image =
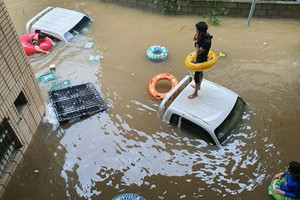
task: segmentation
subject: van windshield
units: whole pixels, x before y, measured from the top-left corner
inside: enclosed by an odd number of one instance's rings
[[[64,34],[64,36],[69,42],[76,34],[80,34],[85,27],[91,22],[91,19],[86,16],[84,16],[73,28]]]
[[[228,136],[237,125],[242,119],[243,112],[245,111],[246,103],[239,97],[238,97],[234,107],[233,108],[230,113],[227,117],[222,123],[215,131],[215,134],[221,143],[225,141]]]

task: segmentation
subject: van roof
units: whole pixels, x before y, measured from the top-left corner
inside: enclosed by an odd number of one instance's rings
[[[67,9],[56,7],[51,10],[32,25],[32,29],[35,30],[40,30],[52,32],[60,33],[63,35],[74,27],[85,15],[82,13],[75,11]]]
[[[210,81],[203,79],[200,90],[197,97],[193,99],[189,99],[188,95],[192,94],[194,90],[190,85],[186,86],[184,90],[179,94],[168,108],[165,113],[164,118],[167,122],[166,118],[170,118],[172,114],[177,114],[197,124],[199,124],[208,131],[214,132],[214,131],[225,119],[229,114],[234,106],[239,95],[228,89]]]

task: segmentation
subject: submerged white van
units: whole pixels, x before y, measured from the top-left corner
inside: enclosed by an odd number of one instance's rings
[[[190,85],[193,79],[191,75],[189,74],[178,83],[167,95],[160,104],[158,111],[158,116],[162,117],[164,121],[172,124],[180,128],[183,128],[203,136],[208,139],[209,142],[221,148],[221,145],[227,138],[241,120],[246,107],[246,104],[241,97],[232,91],[224,87],[210,81],[203,79],[200,90],[197,97],[189,100],[188,95],[192,94],[194,90]]]
[[[26,33],[39,32],[44,32],[50,37],[61,41],[68,42],[78,33],[80,33],[83,29],[85,27],[91,22],[91,19],[86,15],[82,13],[75,11],[67,9],[56,7],[57,8],[52,7],[48,7],[39,13],[26,23]]]

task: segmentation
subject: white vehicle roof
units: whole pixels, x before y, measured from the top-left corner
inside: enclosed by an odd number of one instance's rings
[[[187,86],[178,96],[173,102],[169,109],[175,109],[182,112],[185,116],[185,118],[194,119],[190,121],[199,121],[199,123],[203,124],[207,127],[213,131],[215,129],[222,123],[229,114],[235,104],[236,100],[238,96],[237,94],[219,85],[205,79],[204,78],[201,84],[201,89],[198,93],[197,97],[193,99],[189,99],[188,95],[192,94],[194,90],[191,86]]]
[[[196,124],[199,125],[211,134],[214,139],[215,137],[214,131],[226,118],[229,115],[235,104],[239,95],[228,89],[210,81],[203,79],[201,85],[201,89],[198,93],[198,96],[193,99],[189,99],[188,95],[193,94],[194,88],[190,86],[191,82],[185,87],[173,101],[169,106],[165,112],[163,118],[166,122],[170,122],[172,114],[175,114],[179,116],[183,117]],[[179,87],[181,87],[188,79],[192,79],[190,75],[187,75],[166,97],[161,103],[159,107],[158,115],[162,116],[164,110],[167,102],[169,100]]]
[[[65,40],[63,41],[69,42],[65,39],[64,34],[71,30],[84,16],[89,17],[84,14],[79,12],[67,9],[56,7],[57,8],[49,7],[42,11],[30,20],[28,22],[26,26],[26,32],[28,33],[33,32],[36,30],[41,30],[42,32],[55,34],[56,35],[60,37],[60,39]]]

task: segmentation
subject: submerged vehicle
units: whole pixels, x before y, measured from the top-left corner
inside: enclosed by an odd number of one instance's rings
[[[221,148],[221,144],[226,140],[233,130],[241,120],[246,107],[246,104],[240,96],[234,92],[220,85],[204,79],[201,84],[201,90],[196,98],[192,99],[188,99],[188,95],[192,94],[195,89],[189,85],[193,79],[191,75],[189,74],[181,80],[167,95],[162,101],[158,110],[158,116],[163,118],[163,120],[180,128],[186,129],[193,132],[201,135],[208,139],[209,142]]]
[[[49,37],[61,41],[67,42],[71,41],[74,36],[82,31],[92,20],[86,15],[82,13],[75,11],[63,8],[56,7],[56,8],[52,7],[48,7],[42,11],[35,16],[27,22],[26,27],[26,33],[34,33],[43,32]]]

